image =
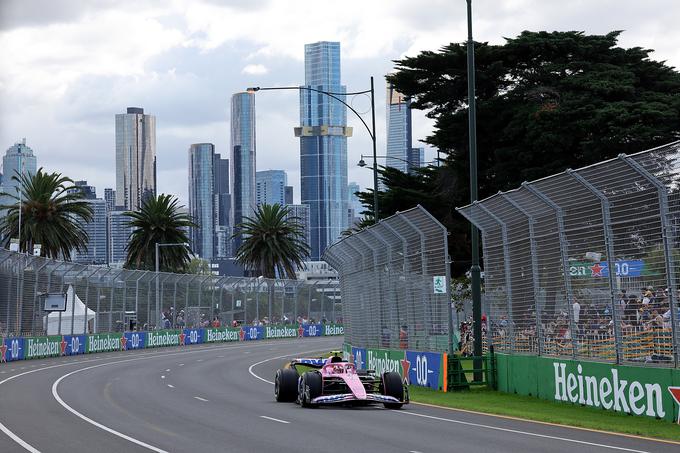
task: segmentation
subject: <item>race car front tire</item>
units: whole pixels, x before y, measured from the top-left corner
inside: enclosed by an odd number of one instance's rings
[[[400,375],[395,372],[385,372],[382,377],[382,389],[385,395],[394,397],[400,401],[404,401],[404,387]],[[385,408],[392,409],[398,409],[402,407],[404,403],[388,403],[384,403]]]
[[[315,398],[322,395],[322,379],[321,374],[317,371],[307,371],[302,376],[298,392],[298,399],[300,402],[302,407],[316,407],[316,405],[310,402]]]
[[[297,392],[298,372],[293,368],[286,368],[282,369],[278,369],[275,376],[275,398],[277,402],[292,402],[296,400]]]

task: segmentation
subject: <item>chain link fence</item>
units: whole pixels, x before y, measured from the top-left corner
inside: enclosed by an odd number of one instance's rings
[[[539,180],[457,209],[481,231],[483,239],[485,300],[491,340],[498,351],[558,356],[625,363],[643,363],[658,366],[678,366],[678,315],[680,259],[680,141],[633,155],[626,155],[577,170],[572,170]]]
[[[310,281],[231,277],[207,275],[160,273],[83,265],[24,255],[0,249],[0,337],[63,334],[73,334],[155,329],[166,327],[205,327],[218,320],[222,326],[235,323],[253,325],[266,324],[331,323],[342,323],[342,309],[338,282],[333,280]],[[49,294],[66,294],[66,312],[44,312],[44,299]]]
[[[452,334],[450,303],[450,281],[447,251],[447,230],[421,206],[412,209],[382,220],[377,224],[343,239],[327,249],[323,258],[339,272],[344,313],[345,340],[357,347],[376,348],[411,349],[420,351],[447,352],[451,350]]]

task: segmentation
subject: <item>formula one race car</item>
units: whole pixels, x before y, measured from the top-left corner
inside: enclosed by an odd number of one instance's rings
[[[356,370],[353,363],[346,362],[339,356],[340,352],[333,352],[330,358],[308,359],[293,359],[287,367],[277,370],[275,377],[275,397],[278,402],[295,402],[303,407],[316,407],[323,404],[358,404],[383,403],[386,408],[397,409],[409,402],[408,389],[403,383],[399,374],[395,372],[386,372],[379,376],[372,370]]]

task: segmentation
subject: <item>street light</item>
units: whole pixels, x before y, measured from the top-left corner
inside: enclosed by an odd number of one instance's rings
[[[406,163],[408,165],[412,165],[412,163],[407,160],[400,158],[392,156],[382,155],[376,155],[378,156],[373,156],[374,159],[377,158],[393,159],[396,160]],[[369,158],[372,156],[366,156],[362,154],[360,159],[357,165],[362,168],[367,166],[366,161],[365,163],[364,157]],[[423,164],[428,164],[428,165],[433,163],[436,161],[430,161],[428,162],[423,162]],[[374,164],[374,168],[375,170],[375,166]]]
[[[160,313],[159,285],[159,269],[160,265],[159,258],[159,251],[160,247],[170,247],[174,246],[181,247],[187,247],[190,245],[186,243],[155,243],[155,272],[156,276],[155,283],[155,290],[156,320],[156,327],[158,328],[161,320]]]
[[[379,218],[378,199],[377,155],[376,137],[375,128],[375,106],[374,83],[374,79],[371,75],[370,80],[370,90],[344,93],[324,91],[305,86],[262,87],[250,87],[245,90],[249,93],[254,93],[258,91],[277,90],[303,90],[320,93],[330,97],[336,100],[344,105],[358,117],[366,129],[372,141],[373,154],[374,160],[373,166],[374,174],[374,201],[373,205],[374,217],[376,224]],[[370,94],[371,100],[372,128],[370,128],[361,115],[350,105],[338,96],[348,96],[364,94]]]

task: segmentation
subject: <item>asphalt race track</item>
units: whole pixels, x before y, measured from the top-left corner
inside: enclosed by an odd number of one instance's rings
[[[93,452],[97,453],[130,452],[335,452],[491,452],[506,451],[529,452],[680,451],[680,445],[481,415],[411,404],[400,410],[387,410],[379,406],[356,408],[332,407],[304,409],[291,403],[275,403],[271,381],[275,371],[287,358],[317,351],[340,349],[342,337],[236,343],[101,354],[9,363],[0,366],[0,452]]]

